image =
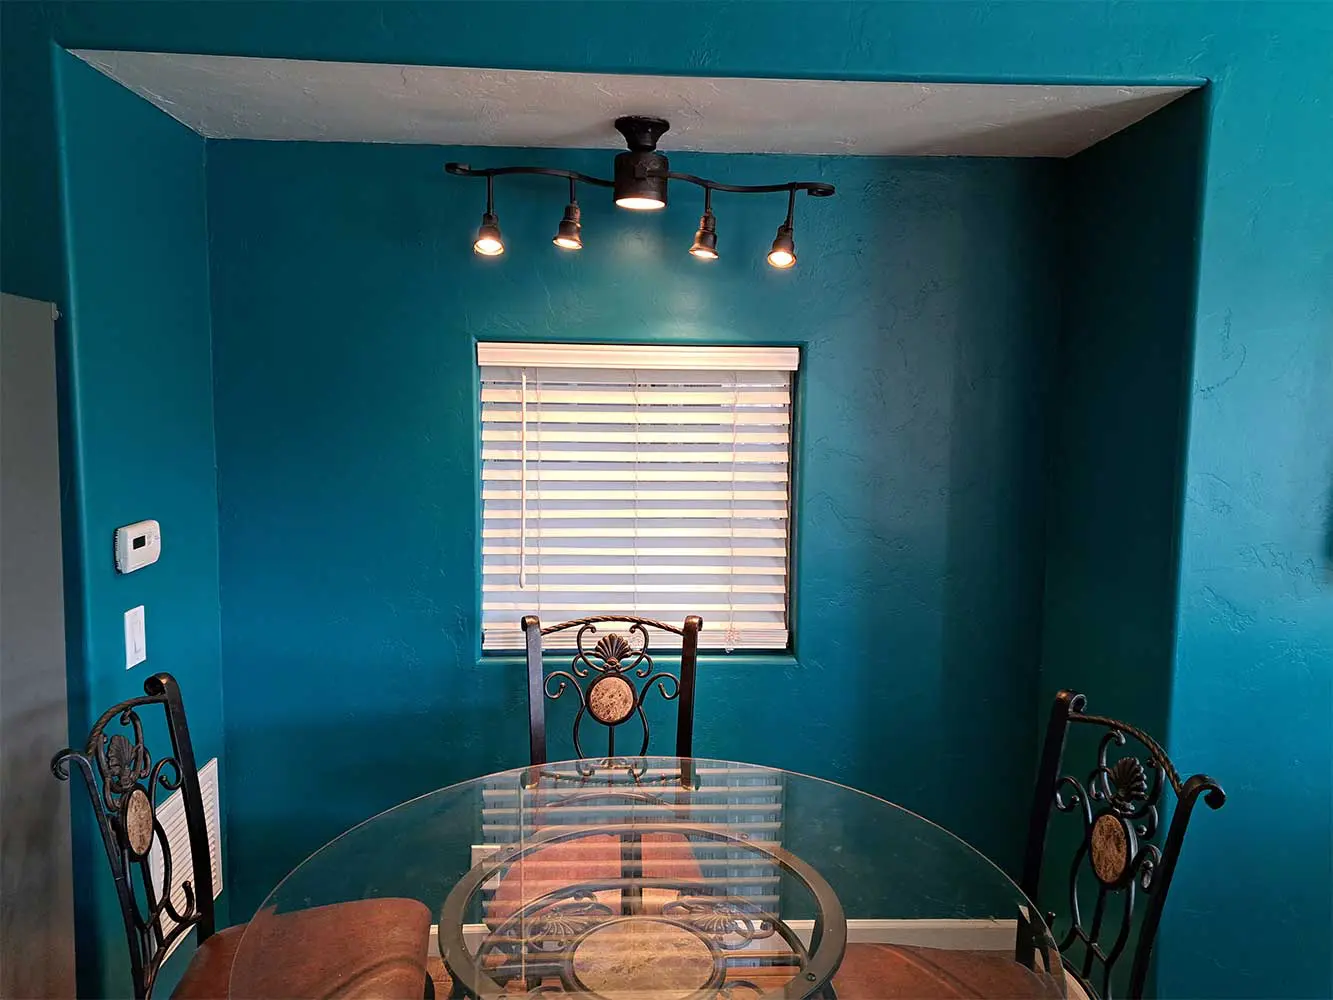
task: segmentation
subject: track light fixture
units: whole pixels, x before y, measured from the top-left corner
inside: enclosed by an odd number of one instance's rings
[[[713,191],[741,194],[789,193],[788,213],[766,258],[772,266],[783,269],[792,267],[796,260],[792,233],[795,196],[798,190],[815,197],[833,196],[836,188],[823,182],[801,181],[764,185],[732,185],[670,170],[667,157],[657,150],[657,143],[670,127],[665,119],[642,116],[617,117],[614,124],[629,148],[615,157],[611,180],[571,171],[535,166],[511,166],[475,169],[464,163],[446,163],[445,172],[457,176],[485,177],[487,184],[487,205],[474,244],[474,252],[486,256],[499,256],[505,250],[493,204],[493,178],[510,174],[550,176],[569,180],[570,198],[553,243],[562,249],[577,250],[582,248],[580,209],[576,197],[576,182],[611,188],[616,206],[632,210],[659,210],[666,207],[669,180],[686,182],[704,189],[704,211],[689,253],[700,259],[718,259],[716,221],[710,204]]]
[[[767,257],[767,261],[773,268],[786,269],[793,267],[796,262],[796,257],[793,236],[793,219],[795,196],[794,190],[789,198],[788,212],[784,223],[779,226],[777,233]]]
[[[474,253],[485,256],[497,256],[504,253],[504,246],[493,204],[493,179],[487,177],[487,202],[485,211],[473,245]]]
[[[698,259],[715,260],[719,257],[716,248],[717,244],[716,221],[711,209],[711,189],[705,187],[705,195],[704,212],[701,218],[699,228],[696,232],[693,243],[689,252]]]
[[[558,247],[569,250],[581,250],[583,246],[581,236],[580,209],[577,202],[576,189],[576,181],[571,177],[570,182],[570,199],[558,228],[557,233],[552,242]]]

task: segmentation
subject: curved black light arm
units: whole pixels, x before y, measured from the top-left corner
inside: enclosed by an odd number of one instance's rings
[[[669,179],[687,182],[711,191],[745,194],[791,192],[793,198],[797,191],[805,191],[809,196],[826,197],[836,194],[834,185],[818,182],[794,182],[766,185],[730,185],[689,174],[672,171],[667,174]],[[514,166],[487,168],[473,168],[464,163],[450,162],[445,165],[445,171],[451,175],[490,178],[506,175],[535,175],[559,177],[603,187],[614,187],[614,181],[567,170],[534,166]]]
[[[790,192],[805,191],[808,195],[816,197],[827,197],[835,194],[835,186],[820,182],[792,182],[769,185],[731,185],[714,181],[689,174],[672,171],[667,175],[670,179],[684,181],[702,187],[707,190],[746,194],[755,193],[772,193],[786,191]]]
[[[513,174],[539,175],[566,178],[572,181],[582,182],[605,187],[613,187],[613,181],[599,178],[573,171],[533,166],[518,166],[487,168],[472,168],[467,164],[451,162],[445,165],[445,171],[452,175],[490,178]]]

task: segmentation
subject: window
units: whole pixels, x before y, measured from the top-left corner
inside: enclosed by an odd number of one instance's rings
[[[548,623],[600,613],[625,612],[677,623],[693,612],[704,617],[701,647],[777,650],[788,644],[791,387],[800,352],[795,348],[478,344],[481,391],[483,649],[521,649],[521,616],[535,613]]]

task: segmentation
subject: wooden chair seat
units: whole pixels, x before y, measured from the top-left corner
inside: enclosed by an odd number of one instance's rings
[[[246,969],[240,990],[248,1000],[322,1000],[326,998],[396,998],[420,1000],[426,988],[431,912],[417,900],[390,898],[346,902],[279,914],[270,909],[261,911],[250,924],[231,927],[209,936],[197,950],[173,994],[173,1000],[225,1000],[230,996],[234,960],[244,932],[253,936],[246,946]]]
[[[577,882],[620,878],[622,874],[622,842],[615,835],[598,835],[545,846],[509,866],[501,877],[494,896],[488,907],[486,921],[493,929],[522,907],[548,893]],[[653,833],[644,835],[640,844],[641,868],[644,877],[702,881],[702,872],[687,837],[674,833]],[[644,907],[650,912],[659,911],[664,903],[678,897],[679,891],[650,889],[643,892]],[[620,891],[610,890],[597,893],[596,898],[616,910],[620,904]]]
[[[1062,996],[1056,975],[1063,979],[1063,973],[1045,974],[1034,972],[1017,963],[1010,952],[952,950],[889,944],[850,944],[833,982],[839,1000],[886,1000],[890,998],[913,998],[917,1000],[954,1000],[958,998],[987,998],[991,1000],[1035,1000]]]

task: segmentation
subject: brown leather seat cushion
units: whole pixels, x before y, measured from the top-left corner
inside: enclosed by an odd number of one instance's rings
[[[398,998],[418,1000],[424,993],[431,912],[420,902],[408,899],[368,899],[278,914],[271,909],[261,911],[249,924],[232,927],[210,936],[194,955],[173,996],[173,1000],[223,1000],[231,995],[233,962],[244,931],[247,935],[243,960],[245,968],[236,982],[237,995],[250,1000],[319,1000],[332,997]]]
[[[196,951],[172,995],[173,1000],[214,1000],[228,997],[233,960],[246,926],[242,924],[224,929],[211,935]]]
[[[508,867],[501,879],[486,914],[487,923],[493,928],[526,904],[548,893],[577,882],[620,878],[622,873],[622,846],[619,837],[611,835],[596,835],[542,847]],[[642,874],[649,878],[674,878],[693,881],[702,880],[701,870],[688,839],[676,833],[644,834],[640,844]],[[679,896],[677,890],[648,890],[642,895],[649,909],[660,909],[661,903]],[[599,900],[615,907],[620,899],[618,890],[596,893]]]
[[[1010,952],[963,951],[881,944],[850,944],[833,982],[839,1000],[882,1000],[904,998],[919,1000],[954,1000],[958,998],[987,998],[991,1000],[1030,1000],[1062,997],[1063,971],[1051,975],[1034,972],[1017,963]]]

